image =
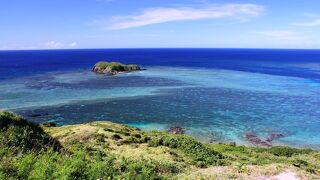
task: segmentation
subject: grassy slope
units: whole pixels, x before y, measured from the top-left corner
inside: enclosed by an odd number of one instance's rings
[[[15,144],[4,143],[8,137],[14,137],[22,131],[15,131],[2,125],[5,120],[15,119],[23,122],[27,122],[18,116],[0,113],[0,121],[0,138],[1,151],[0,156],[0,179],[10,178],[14,179],[21,178],[47,178],[69,179],[72,177],[88,179],[94,179],[105,177],[130,179],[135,176],[139,179],[184,178],[188,179],[211,178],[225,179],[267,177],[289,170],[295,172],[302,177],[315,178],[320,177],[320,152],[310,150],[301,150],[283,147],[276,147],[267,149],[217,144],[213,145],[203,144],[186,135],[172,135],[165,132],[143,132],[135,128],[108,122],[93,122],[85,124],[57,127],[42,127],[44,131],[37,129],[39,136],[29,136],[27,132],[25,138],[39,140],[40,136],[42,151],[32,146],[26,149],[21,148],[21,143]],[[48,145],[53,141],[52,137],[58,140],[63,148],[47,149]],[[50,136],[51,141],[43,141],[43,137]],[[15,153],[9,152],[12,148],[16,149]]]

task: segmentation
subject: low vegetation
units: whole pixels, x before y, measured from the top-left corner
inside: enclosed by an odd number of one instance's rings
[[[105,74],[116,74],[120,72],[128,72],[141,70],[141,68],[137,65],[133,64],[129,64],[127,65],[117,62],[111,62],[101,61],[97,63],[96,63],[93,69],[94,72]]]
[[[295,172],[298,176],[317,179],[320,175],[320,152],[308,149],[297,149],[285,147],[260,148],[220,144],[204,144],[186,135],[175,135],[157,131],[144,132],[132,127],[112,123],[107,121],[57,127],[45,125],[40,125],[29,122],[21,117],[9,112],[0,112],[0,179],[131,179],[215,179],[231,179],[263,177],[269,177],[288,170]]]
[[[15,154],[22,153],[30,151],[35,151],[37,152],[52,148],[55,150],[59,150],[60,146],[59,142],[46,133],[44,131],[40,126],[34,123],[28,121],[21,117],[9,112],[1,112],[0,117],[0,146],[2,151],[8,151]]]

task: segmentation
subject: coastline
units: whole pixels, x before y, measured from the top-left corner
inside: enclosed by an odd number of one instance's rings
[[[29,122],[21,117],[7,112],[0,112],[1,126],[1,135],[6,140],[0,139],[1,150],[0,159],[5,158],[10,161],[0,161],[0,178],[47,177],[63,178],[67,175],[76,173],[78,177],[89,179],[106,178],[123,178],[129,180],[131,176],[155,179],[161,178],[168,179],[197,179],[201,178],[208,179],[216,178],[229,179],[239,179],[273,178],[280,176],[289,176],[297,178],[317,178],[320,174],[320,152],[308,149],[297,149],[286,147],[274,147],[264,148],[241,146],[233,144],[208,144],[202,143],[187,135],[171,134],[164,131],[142,131],[136,128],[107,121],[96,121],[76,125],[54,126],[54,124],[44,124],[40,126]],[[26,163],[30,170],[21,172],[17,170],[25,167]],[[5,167],[15,167],[16,171],[5,171]],[[26,133],[18,134],[23,128]],[[16,143],[16,138],[24,140]],[[52,149],[53,145],[58,149]],[[27,157],[32,161],[26,161]],[[26,142],[31,144],[24,144]]]
[[[198,68],[154,67],[146,66],[149,70],[110,77],[106,76],[97,76],[88,70],[54,73],[47,78],[47,74],[27,77],[23,79],[7,82],[4,86],[5,93],[1,96],[5,99],[1,101],[3,107],[12,106],[34,106],[20,109],[13,108],[9,109],[27,116],[37,111],[41,114],[48,114],[47,116],[32,118],[35,122],[56,121],[59,125],[86,122],[91,119],[100,120],[111,119],[115,122],[127,124],[133,123],[162,124],[166,128],[175,124],[186,128],[187,133],[205,142],[211,141],[209,136],[213,133],[217,142],[234,142],[246,145],[245,133],[253,131],[263,138],[272,132],[289,135],[274,142],[278,145],[287,145],[295,147],[311,147],[315,149],[320,149],[318,138],[317,129],[319,122],[314,114],[320,113],[318,109],[317,82],[310,82],[305,79],[226,70]],[[309,119],[308,123],[303,123],[305,119]],[[278,124],[271,128],[270,124]],[[311,130],[304,132],[306,128]],[[8,88],[10,82],[12,87]]]

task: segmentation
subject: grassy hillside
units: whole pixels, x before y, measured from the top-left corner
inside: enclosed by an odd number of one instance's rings
[[[109,179],[197,179],[201,178],[208,179],[214,178],[221,179],[244,179],[262,177],[270,177],[285,171],[295,172],[297,176],[317,179],[320,175],[320,152],[304,149],[295,149],[286,147],[258,148],[219,144],[204,144],[186,135],[174,135],[159,131],[145,132],[135,128],[105,121],[58,127],[46,127],[31,123],[21,117],[8,112],[0,112],[0,119],[0,161],[0,179]]]

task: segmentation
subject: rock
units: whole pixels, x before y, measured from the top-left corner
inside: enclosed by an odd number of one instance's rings
[[[262,146],[269,147],[271,146],[270,142],[265,141],[256,136],[257,135],[251,132],[247,132],[245,135],[246,139],[252,144],[258,146]]]
[[[43,126],[48,127],[56,127],[56,123],[54,122],[46,122],[42,124]]]
[[[270,134],[269,135],[266,139],[267,142],[271,142],[275,139],[278,139],[286,136],[280,133],[272,133]]]
[[[36,113],[28,115],[28,117],[33,117],[33,118],[37,117],[46,116],[49,114],[47,113]]]
[[[178,126],[173,126],[175,127],[171,127],[168,131],[169,133],[176,134],[184,134],[184,129],[183,128]]]
[[[144,68],[143,70],[140,66],[133,64],[126,65],[118,62],[108,62],[102,61],[97,63],[96,63],[93,68],[92,71],[100,74],[113,75],[115,75],[121,73],[126,73],[136,71],[146,70]]]
[[[215,139],[210,139],[208,142],[211,144],[213,144],[217,142],[217,140]]]
[[[212,143],[217,143],[217,137],[219,136],[216,132],[210,131],[208,134],[208,142],[214,144]]]

